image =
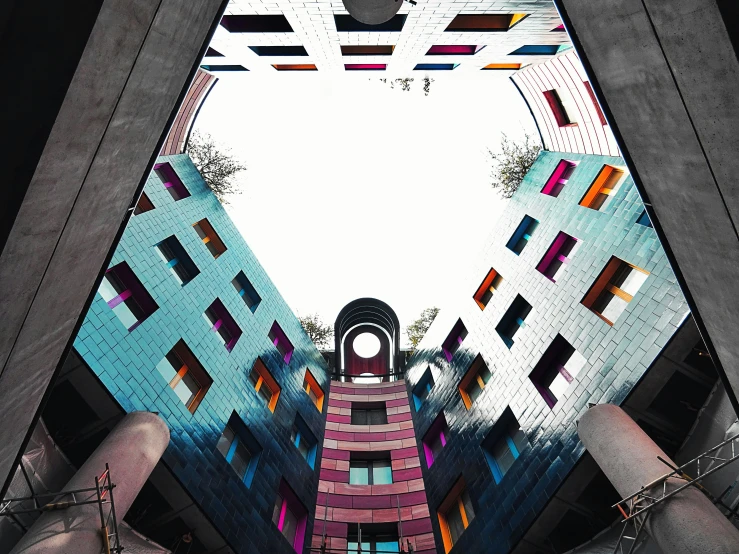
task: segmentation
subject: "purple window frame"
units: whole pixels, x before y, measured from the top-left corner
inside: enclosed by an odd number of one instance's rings
[[[274,345],[283,356],[283,359],[286,364],[289,364],[295,347],[293,345],[277,322],[275,321],[271,328],[268,336]]]
[[[190,193],[169,162],[155,164],[154,170],[162,181],[164,186],[176,201],[181,200],[190,196]],[[170,188],[174,190],[179,198],[175,198]]]
[[[290,507],[290,510],[298,519],[294,541],[292,545],[296,552],[302,554],[307,524],[307,511],[286,481],[282,478],[278,492],[282,500],[282,504],[279,519],[277,526],[279,531],[282,532],[287,509]]]
[[[553,197],[557,197],[563,189],[577,164],[571,161],[562,159],[557,165],[554,171],[540,192]],[[569,175],[567,173],[569,169]]]
[[[442,349],[448,362],[451,362],[454,355],[461,345],[466,337],[468,333],[461,319],[459,319],[452,329],[452,330],[442,345]]]
[[[431,446],[430,446],[438,436],[443,448],[446,446],[447,442],[448,426],[443,411],[432,424],[422,440],[425,455],[427,463],[427,467],[431,467],[435,460]]]
[[[130,327],[128,329],[129,332],[135,329],[158,309],[158,306],[151,296],[138,279],[133,271],[126,262],[121,262],[107,269],[105,274],[111,273],[127,288],[110,300],[106,302],[111,309],[117,306],[132,297],[144,313],[143,317]]]
[[[563,264],[567,264],[570,262],[570,258],[560,253],[568,240],[575,241],[575,245],[580,241],[576,238],[563,232],[559,232],[559,233],[536,268],[541,273],[548,279],[553,282],[557,282],[546,274],[552,263],[556,260]]]
[[[231,340],[225,345],[228,352],[231,352],[233,348],[242,334],[242,331],[231,315],[220,300],[217,297],[212,304],[207,308],[210,310],[219,318],[213,325],[212,330],[217,332],[222,325],[225,327],[232,336]]]

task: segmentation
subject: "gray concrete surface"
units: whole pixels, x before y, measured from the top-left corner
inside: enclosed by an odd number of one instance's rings
[[[146,412],[132,412],[124,417],[98,447],[66,485],[62,491],[78,490],[95,486],[95,476],[100,476],[109,464],[113,485],[116,521],[121,522],[128,510],[164,452],[169,442],[169,430],[163,419],[154,414]],[[69,507],[65,509],[46,512],[35,522],[11,552],[13,554],[37,554],[53,552],[63,554],[100,554],[103,546],[99,505],[95,503]],[[77,499],[88,500],[96,499],[96,492],[77,494]],[[69,501],[72,495],[66,495],[54,501]],[[108,517],[109,505],[104,508],[104,516]]]
[[[739,322],[739,297],[735,287],[739,256],[739,237],[737,230],[739,195],[734,176],[739,174],[738,137],[739,119],[739,63],[715,0],[555,0],[594,86],[605,105],[605,111],[642,195],[711,352],[720,369],[735,410],[739,409],[739,342],[735,337]]]
[[[135,204],[135,197],[174,114],[178,100],[188,85],[210,32],[225,7],[225,0],[163,0],[159,3],[142,0],[105,0],[46,143],[0,258],[0,313],[4,314],[0,334],[0,460],[0,483],[7,487],[48,384],[69,349],[78,321],[81,317],[114,242],[127,217],[127,209]]]
[[[624,497],[628,496],[669,472],[665,465],[656,457],[660,456],[672,464],[676,465],[619,406],[600,404],[589,409],[578,423],[578,433],[584,445],[616,489]],[[730,554],[739,552],[739,532],[719,511],[704,494],[694,487],[689,487],[652,509],[646,524],[646,530],[663,552],[674,554]],[[667,490],[673,490],[685,481],[672,478],[667,481]],[[658,485],[652,492],[661,492],[663,485]]]

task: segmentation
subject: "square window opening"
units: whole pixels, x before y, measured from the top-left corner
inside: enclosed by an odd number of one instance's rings
[[[492,377],[491,373],[482,356],[478,355],[472,363],[459,384],[458,389],[462,398],[466,408],[470,410],[472,406],[482,393]]]
[[[210,376],[183,340],[179,340],[175,345],[157,365],[156,369],[175,394],[191,413],[195,412],[213,382]]]
[[[257,358],[251,371],[249,377],[251,383],[259,397],[266,403],[271,412],[274,412],[281,392],[281,388],[277,383],[265,365],[261,358]]]
[[[347,543],[347,554],[370,553],[400,553],[399,540],[398,527],[397,523],[350,523],[348,526]]]
[[[453,327],[450,333],[442,344],[442,349],[447,360],[447,361],[451,363],[452,359],[468,334],[467,330],[460,318]]]
[[[385,402],[351,402],[351,425],[383,425],[388,423],[386,406]]]
[[[211,327],[213,331],[217,333],[224,345],[227,351],[230,353],[243,333],[241,329],[220,300],[217,297],[210,306],[205,311],[203,315],[205,319]]]
[[[567,266],[575,254],[580,242],[579,240],[561,231],[555,238],[551,245],[536,268],[541,273],[553,282],[557,282],[563,274]]]
[[[627,174],[623,169],[606,164],[602,168],[584,196],[581,200],[579,204],[584,207],[599,211],[603,211],[609,198],[614,196],[618,191]]]
[[[199,274],[199,270],[196,265],[188,254],[175,235],[171,236],[158,243],[156,247],[158,253],[177,282],[183,287]]]
[[[610,325],[614,325],[620,316],[626,309],[649,276],[648,272],[613,256],[600,274],[583,299],[581,303]]]
[[[553,408],[559,399],[563,398],[572,383],[586,365],[586,360],[562,335],[557,335],[534,368],[529,377],[532,382],[549,407]]]
[[[226,246],[207,219],[203,219],[193,225],[193,227],[199,237],[213,257],[217,258],[227,250]]]
[[[547,181],[544,187],[542,188],[541,193],[554,197],[558,197],[558,196],[566,185],[576,167],[577,163],[567,160],[560,160],[552,174]]]
[[[379,452],[351,452],[350,459],[349,484],[358,485],[388,485],[393,483],[392,466],[390,452],[386,451]]]
[[[252,313],[256,313],[255,312],[261,302],[261,298],[243,271],[240,271],[232,281],[232,284],[239,295]]]
[[[184,199],[190,196],[190,193],[169,162],[156,164],[154,167],[154,172],[167,190],[172,198],[176,201]]]
[[[517,420],[508,406],[482,442],[483,451],[496,484],[500,482],[519,457],[528,447],[529,443]]]
[[[139,215],[148,211],[154,210],[155,207],[145,192],[142,192],[141,196],[140,196],[133,213],[134,216]]]
[[[158,306],[154,300],[126,262],[122,262],[109,268],[104,275],[98,290],[99,293],[119,320],[130,333],[157,310]]]
[[[525,215],[521,222],[511,237],[506,245],[506,247],[517,255],[520,255],[528,243],[539,224],[539,221],[527,215]]]
[[[521,329],[525,327],[525,321],[533,308],[521,295],[517,295],[513,302],[500,321],[496,328],[497,332],[508,348],[512,348],[515,336]]]
[[[282,329],[276,321],[274,321],[269,333],[268,337],[273,344],[277,349],[281,355],[285,363],[289,364],[294,350],[293,346]]]

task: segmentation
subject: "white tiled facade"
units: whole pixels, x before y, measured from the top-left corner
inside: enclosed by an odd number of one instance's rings
[[[292,0],[231,0],[225,15],[284,15],[292,27],[293,33],[231,33],[221,25],[216,31],[211,46],[225,57],[205,57],[203,65],[240,65],[252,72],[276,72],[271,64],[315,64],[319,71],[344,71],[344,64],[387,64],[387,72],[394,76],[411,75],[416,64],[458,63],[453,72],[478,71],[488,64],[517,63],[524,65],[545,60],[552,56],[531,55],[511,56],[511,52],[525,45],[569,45],[567,34],[557,28],[562,23],[551,0],[486,0],[478,2],[447,0],[418,0],[417,6],[404,2],[398,13],[407,15],[402,32],[337,32],[334,15],[348,14],[340,0],[311,2]],[[504,32],[444,32],[457,14],[528,14],[525,18]],[[340,45],[395,45],[395,50],[391,56],[342,56]],[[258,56],[248,46],[304,46],[309,56]],[[486,45],[474,55],[425,55],[432,45]]]

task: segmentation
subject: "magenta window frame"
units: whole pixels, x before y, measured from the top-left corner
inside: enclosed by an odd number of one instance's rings
[[[442,349],[448,362],[451,362],[454,355],[461,345],[466,337],[468,333],[461,319],[459,319],[442,345]]]
[[[231,340],[225,345],[228,352],[231,352],[233,348],[242,334],[242,331],[234,319],[220,300],[217,297],[207,309],[211,309],[218,319],[212,327],[212,330],[217,332],[220,327],[224,326],[232,336]]]
[[[305,538],[305,533],[307,525],[308,511],[300,501],[292,489],[283,478],[281,481],[278,493],[283,499],[278,523],[277,527],[281,533],[283,529],[285,516],[288,508],[298,519],[294,541],[292,545],[294,549],[298,554],[302,554]]]
[[[432,45],[425,55],[473,55],[485,48],[485,45]]]
[[[559,232],[540,262],[537,266],[536,269],[552,282],[557,282],[552,278],[545,274],[553,262],[557,260],[563,264],[567,264],[572,260],[561,253],[563,248],[569,239],[570,240],[574,241],[576,245],[579,241],[578,239],[564,232]]]
[[[344,64],[345,69],[346,71],[359,70],[385,70],[388,64]]]
[[[578,165],[574,162],[562,159],[558,164],[553,172],[540,192],[553,197],[557,197],[567,183],[572,171],[566,176],[565,175],[569,169],[573,170]]]
[[[431,445],[437,437],[439,438],[443,448],[447,445],[448,424],[442,411],[434,421],[424,436],[422,442],[427,463],[427,467],[431,467],[435,460],[431,446]]]
[[[154,170],[162,181],[164,186],[173,197],[176,202],[190,196],[192,196],[169,162],[154,164]],[[168,189],[172,189],[175,191],[177,198],[172,192]]]
[[[127,288],[110,300],[106,302],[111,309],[119,305],[129,298],[132,298],[138,305],[145,314],[126,330],[130,332],[135,329],[158,309],[158,305],[127,263],[123,261],[107,269],[105,273],[111,273]]]
[[[283,356],[283,359],[286,364],[289,364],[295,347],[293,345],[277,322],[278,321],[274,321],[272,326],[268,335],[273,344]]]

